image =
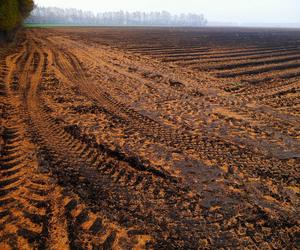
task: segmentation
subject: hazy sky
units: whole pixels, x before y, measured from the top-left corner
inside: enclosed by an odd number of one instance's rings
[[[54,6],[68,8],[77,8],[85,10],[91,10],[95,12],[124,10],[133,11],[137,10],[144,11],[155,11],[166,10],[172,13],[185,13],[189,12],[196,13],[203,13],[209,21],[235,22],[238,23],[248,22],[271,23],[300,23],[300,0],[35,0],[36,4],[43,6]]]

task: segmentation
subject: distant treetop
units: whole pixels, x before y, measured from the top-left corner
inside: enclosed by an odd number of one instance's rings
[[[193,14],[187,14],[173,15],[166,11],[156,12],[126,12],[122,11],[112,12],[106,12],[94,14],[92,11],[84,11],[76,9],[64,9],[53,7],[36,7],[31,15],[26,21],[26,23],[37,24],[51,24],[74,25],[101,25],[132,26],[136,25],[155,26],[204,26],[207,22],[203,15]]]

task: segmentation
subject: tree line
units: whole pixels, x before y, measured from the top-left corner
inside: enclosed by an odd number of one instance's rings
[[[69,25],[95,25],[118,26],[133,26],[137,25],[154,26],[204,26],[207,22],[203,15],[193,14],[187,14],[173,15],[166,11],[156,12],[126,12],[122,11],[112,12],[104,12],[95,14],[90,11],[84,11],[76,9],[65,9],[54,7],[36,7],[33,11],[30,17],[26,21],[26,23],[33,24],[46,24]]]
[[[33,0],[0,0],[0,40],[3,41],[11,40],[14,36],[15,33],[19,27],[21,27],[23,20],[27,18],[29,15],[34,6],[34,4]]]

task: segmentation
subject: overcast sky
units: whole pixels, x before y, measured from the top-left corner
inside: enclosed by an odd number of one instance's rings
[[[166,10],[172,13],[186,13],[190,12],[199,14],[203,13],[209,21],[245,23],[300,23],[300,0],[35,0],[36,4],[40,6],[54,6],[66,8],[76,8],[86,10],[91,10],[95,12],[124,10],[125,11],[133,11],[137,10],[142,11],[155,11]]]

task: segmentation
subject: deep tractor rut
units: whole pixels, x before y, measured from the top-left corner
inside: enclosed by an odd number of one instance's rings
[[[24,33],[25,38],[14,48],[0,50],[0,91],[1,103],[0,152],[0,249],[257,249],[296,249],[299,245],[299,134],[297,109],[300,84],[292,71],[298,68],[298,56],[288,52],[299,49],[296,44],[242,48],[232,52],[228,49],[215,51],[211,48],[192,45],[180,48],[175,46],[155,47],[148,46],[127,48],[124,44],[111,48],[94,41],[88,33],[81,39],[81,32],[58,30],[31,30]],[[231,85],[224,81],[229,78],[246,77],[246,81],[262,81],[272,69],[280,80],[288,73],[287,82],[267,85]],[[180,63],[190,63],[201,54],[205,60],[203,67],[189,66],[187,72],[180,70]],[[260,56],[273,51],[279,54],[271,60]],[[221,58],[238,58],[235,63],[225,64]],[[207,68],[214,72],[203,73]],[[291,112],[285,112],[289,106]]]

